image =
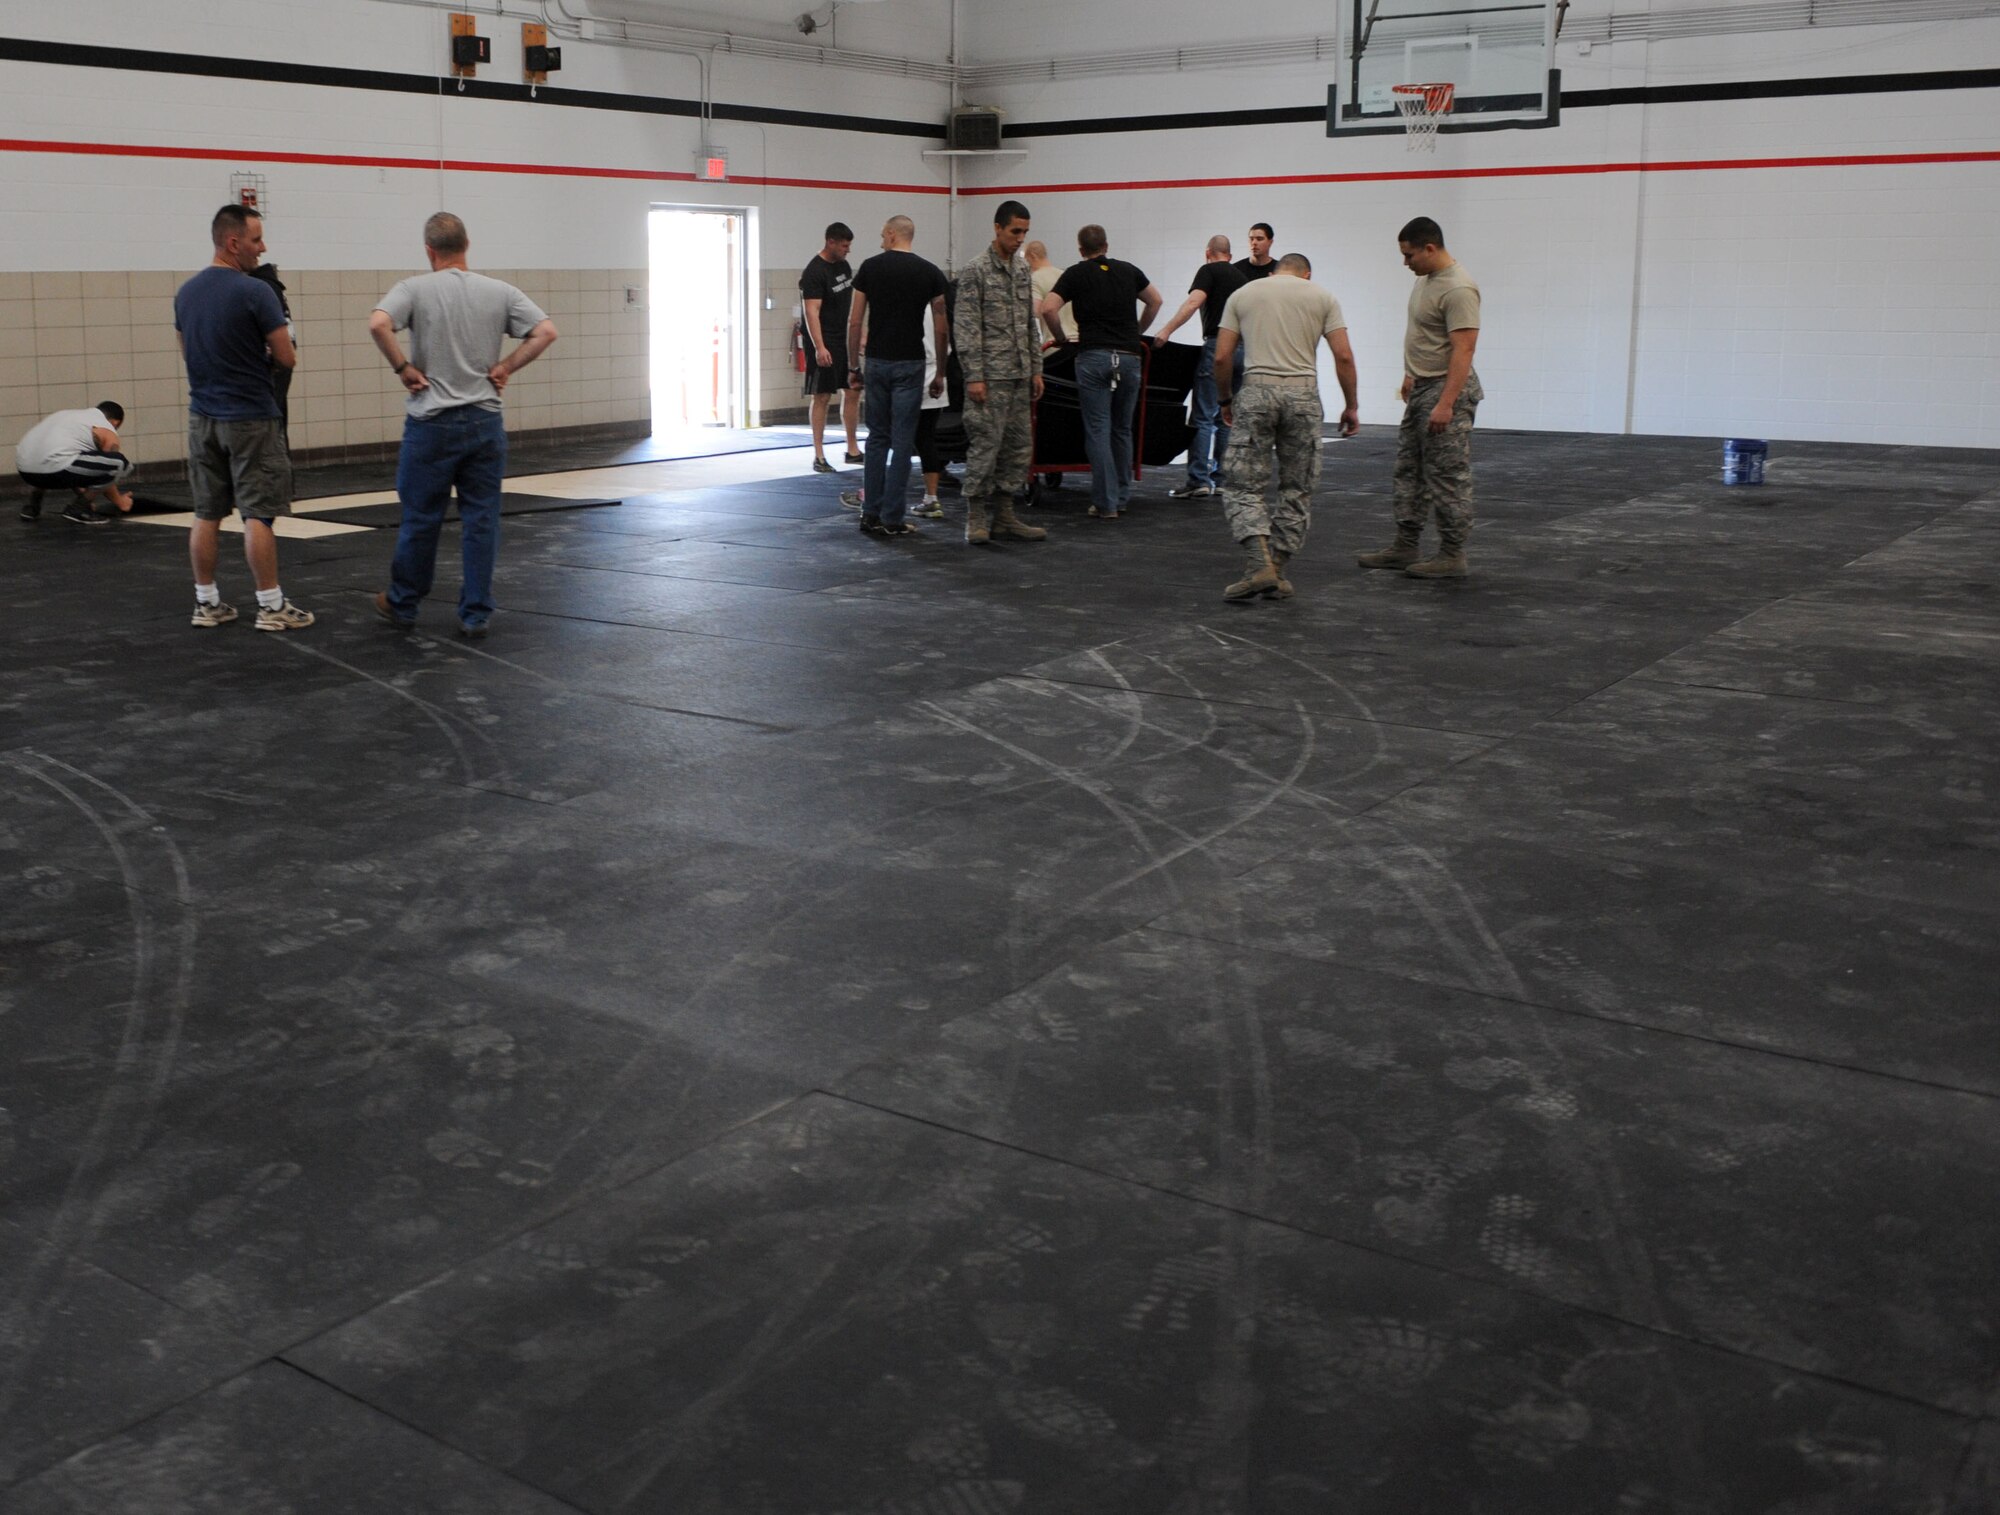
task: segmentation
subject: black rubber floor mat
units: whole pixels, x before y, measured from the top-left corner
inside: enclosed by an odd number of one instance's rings
[[[401,505],[394,502],[322,511],[303,509],[298,512],[300,516],[314,520],[379,528],[396,528],[401,522]],[[506,516],[620,505],[621,501],[614,498],[577,499],[510,492],[502,494],[501,513]],[[455,499],[448,508],[445,519],[450,522],[458,519],[457,503]]]

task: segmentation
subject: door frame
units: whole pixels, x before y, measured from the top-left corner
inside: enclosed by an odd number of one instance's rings
[[[652,217],[655,212],[667,211],[738,216],[742,229],[739,266],[734,272],[742,317],[737,326],[735,358],[740,379],[734,415],[729,423],[736,428],[761,426],[761,375],[759,366],[761,323],[759,224],[758,208],[747,204],[673,201],[649,202],[647,235],[648,299],[649,404],[651,392],[651,312],[656,295],[652,287],[653,240]]]

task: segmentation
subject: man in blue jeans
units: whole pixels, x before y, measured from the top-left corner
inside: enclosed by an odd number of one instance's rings
[[[1219,494],[1221,470],[1231,431],[1222,421],[1214,363],[1220,319],[1231,295],[1250,281],[1230,261],[1231,245],[1225,234],[1209,238],[1202,267],[1196,272],[1185,301],[1173,317],[1153,336],[1155,347],[1163,346],[1180,326],[1199,312],[1203,337],[1203,352],[1194,379],[1191,410],[1192,434],[1188,455],[1187,484],[1169,491],[1171,498],[1212,498]],[[1238,346],[1231,387],[1240,390],[1243,379],[1243,348]]]
[[[946,307],[947,280],[940,269],[911,250],[916,228],[908,216],[892,216],[882,229],[881,251],[864,262],[854,275],[846,345],[851,365],[847,387],[865,392],[865,412],[869,431],[864,454],[864,486],[858,503],[862,533],[888,537],[915,536],[917,529],[905,520],[907,489],[925,385],[924,322],[928,314],[939,363],[931,394],[942,395],[946,381],[944,356],[950,351]]]
[[[396,482],[403,513],[388,590],[374,596],[377,615],[402,630],[414,625],[419,604],[432,587],[437,546],[447,504],[456,485],[462,529],[463,579],[458,606],[459,630],[469,638],[484,637],[492,611],[492,576],[498,546],[501,493],[507,453],[501,398],[510,376],[557,341],[558,330],[545,314],[514,286],[469,272],[467,229],[457,216],[441,212],[426,220],[423,241],[432,272],[399,282],[370,316],[370,335],[409,393]],[[525,339],[510,355],[500,357],[506,335]],[[404,329],[412,334],[410,354],[406,357],[395,334]]]
[[[1086,452],[1091,468],[1092,517],[1117,519],[1129,501],[1133,470],[1133,421],[1143,384],[1145,343],[1142,334],[1163,304],[1160,292],[1137,266],[1110,257],[1104,227],[1085,225],[1078,233],[1079,261],[1064,272],[1041,305],[1040,314],[1052,338],[1060,340],[1059,314],[1065,303],[1074,306],[1080,348],[1075,367]]]

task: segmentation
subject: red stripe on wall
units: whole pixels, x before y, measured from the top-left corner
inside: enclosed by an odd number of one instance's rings
[[[241,150],[0,138],[0,152],[259,163],[284,163],[346,167],[610,179],[682,183],[699,182],[691,172],[543,164]],[[936,195],[948,194],[945,186],[891,184],[854,181],[734,175],[724,183]]]
[[[960,190],[968,198],[1124,191],[1149,191],[1407,181],[1642,173],[1699,172],[2000,162],[2000,150],[1926,153],[1808,156],[1582,164],[1554,164],[1289,175],[1034,184]],[[634,180],[681,183],[700,182],[689,172],[563,165],[76,142],[0,138],[0,151],[109,157],[302,164],[343,167]],[[724,183],[930,195],[949,193],[943,186],[769,176],[734,176]]]

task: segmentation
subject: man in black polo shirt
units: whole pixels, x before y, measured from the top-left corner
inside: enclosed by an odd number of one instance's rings
[[[1143,334],[1163,304],[1160,292],[1137,266],[1109,257],[1105,228],[1092,224],[1078,232],[1079,261],[1064,272],[1039,309],[1051,337],[1061,340],[1058,316],[1064,304],[1072,305],[1078,328],[1077,380],[1087,456],[1091,467],[1092,516],[1111,520],[1123,512],[1131,491],[1133,419],[1143,384]]]
[[[1204,351],[1197,369],[1192,392],[1192,437],[1189,448],[1187,484],[1169,492],[1172,498],[1211,498],[1219,493],[1221,469],[1231,430],[1221,422],[1214,363],[1218,326],[1230,296],[1247,281],[1229,260],[1230,244],[1226,236],[1218,234],[1208,239],[1203,266],[1196,272],[1183,305],[1153,339],[1156,347],[1164,345],[1178,328],[1199,311]],[[1233,387],[1241,388],[1243,365],[1239,347]]]
[[[1253,281],[1267,277],[1276,271],[1277,261],[1273,254],[1274,232],[1269,223],[1259,222],[1252,225],[1248,234],[1250,256],[1237,260],[1233,266],[1244,275],[1246,280]]]
[[[853,273],[848,258],[854,232],[842,222],[834,222],[825,229],[823,248],[806,265],[799,282],[806,357],[805,392],[809,396],[815,472],[834,472],[824,455],[824,431],[833,395],[841,396],[841,416],[846,436],[846,464],[862,462],[856,438],[860,396],[847,387],[848,357],[846,339]]]

